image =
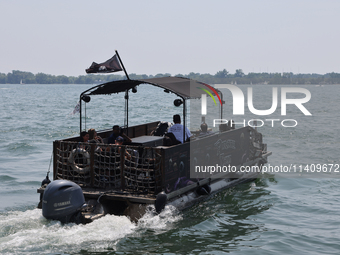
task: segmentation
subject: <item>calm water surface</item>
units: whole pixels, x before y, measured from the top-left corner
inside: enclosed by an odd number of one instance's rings
[[[283,174],[265,174],[255,181],[217,194],[210,199],[182,212],[170,207],[157,216],[147,213],[138,223],[132,223],[127,217],[108,215],[88,225],[61,224],[57,222],[44,219],[36,207],[39,197],[36,191],[49,168],[53,141],[79,134],[79,115],[70,115],[77,103],[80,93],[92,86],[86,85],[0,85],[0,253],[5,254],[144,254],[148,253],[183,254],[340,254],[340,180],[335,172],[321,176],[304,172],[296,174],[289,178]],[[305,107],[314,115],[305,117],[297,108],[292,106],[287,108],[287,116],[281,116],[279,110],[269,117],[279,119],[296,119],[299,123],[296,128],[271,127],[267,125],[258,129],[263,133],[265,141],[273,154],[269,159],[271,165],[308,164],[339,164],[340,110],[339,96],[340,86],[298,86],[307,88],[312,93],[312,98]],[[161,89],[145,86],[130,96],[131,111],[129,115],[131,125],[157,120],[172,121],[172,115],[182,112],[171,103],[176,97],[170,94],[164,94]],[[123,94],[110,97],[93,97],[87,107],[86,128],[106,129],[115,124],[123,124]],[[261,85],[254,88],[255,108],[268,109],[271,105],[271,87]],[[231,114],[232,100],[226,100],[225,115]],[[248,113],[245,119],[255,118]],[[247,86],[240,86],[245,92]],[[199,128],[192,124],[191,129]],[[229,98],[226,92],[225,99]]]

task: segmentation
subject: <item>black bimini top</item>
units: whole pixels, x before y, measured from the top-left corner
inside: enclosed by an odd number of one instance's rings
[[[141,84],[150,84],[162,88],[171,92],[179,96],[184,99],[200,98],[202,94],[207,94],[215,96],[221,101],[218,93],[222,94],[219,90],[215,89],[209,85],[198,81],[186,78],[180,77],[162,77],[160,78],[156,78],[133,80],[121,80],[108,82],[91,88],[83,92],[81,95],[96,95],[117,93],[124,92],[137,86]]]

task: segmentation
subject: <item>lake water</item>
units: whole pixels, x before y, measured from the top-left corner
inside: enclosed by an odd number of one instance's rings
[[[169,206],[157,217],[148,212],[138,223],[132,223],[127,217],[108,215],[88,225],[63,224],[43,218],[40,210],[36,208],[39,198],[37,191],[49,168],[52,150],[52,144],[54,140],[77,135],[79,131],[79,115],[71,115],[81,92],[91,87],[90,85],[14,85],[6,84],[0,86],[0,254],[140,254],[153,253],[178,254],[340,254],[340,173],[333,171],[321,174],[303,171],[291,174],[283,173],[265,173],[257,180],[216,194],[209,200],[198,204],[187,210],[179,212]],[[307,166],[314,164],[334,165],[339,164],[340,110],[339,98],[340,86],[333,85],[315,86],[299,86],[311,91],[312,99],[304,105],[313,115],[305,117],[297,107],[287,106],[287,116],[280,116],[280,106],[270,119],[295,119],[299,124],[293,128],[284,128],[276,121],[274,129],[267,123],[262,127],[258,128],[273,155],[269,157],[269,163],[274,166],[286,165]],[[165,93],[160,89],[144,85],[136,94],[130,94],[129,125],[157,120],[172,121],[172,115],[183,111],[173,106],[174,95]],[[124,124],[123,114],[124,104],[123,95],[93,97],[87,107],[86,127],[100,129],[111,128],[113,124]],[[268,109],[271,105],[271,85],[254,85],[254,108]],[[231,115],[232,102],[225,93],[225,115]],[[248,120],[255,118],[265,120],[268,116],[255,116],[247,113],[236,121]],[[247,86],[239,86],[245,93]]]

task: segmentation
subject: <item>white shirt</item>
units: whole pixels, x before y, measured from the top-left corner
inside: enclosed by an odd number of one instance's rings
[[[177,140],[183,143],[183,125],[181,124],[175,124],[169,128],[168,131],[169,133],[173,133]],[[185,140],[187,140],[187,138],[191,136],[191,134],[188,128],[186,126],[185,128]]]

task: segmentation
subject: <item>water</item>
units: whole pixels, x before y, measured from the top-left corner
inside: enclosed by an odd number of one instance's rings
[[[328,173],[321,176],[305,172],[295,174],[289,177],[284,174],[265,174],[254,182],[242,185],[215,195],[210,199],[182,212],[170,207],[156,217],[149,211],[139,222],[134,223],[124,216],[108,215],[90,224],[85,225],[65,224],[43,218],[40,210],[36,208],[39,196],[36,192],[49,167],[53,140],[60,139],[76,135],[79,131],[79,122],[78,115],[70,115],[78,100],[79,94],[91,86],[85,85],[7,85],[0,85],[0,253],[5,254],[139,254],[154,253],[177,254],[249,254],[339,254],[340,248],[339,214],[340,210],[340,180],[337,173]],[[269,117],[280,119],[296,119],[299,123],[296,128],[271,127],[267,125],[258,129],[264,134],[264,139],[273,154],[269,159],[271,165],[335,164],[339,163],[339,146],[340,128],[338,124],[340,103],[338,101],[340,86],[299,86],[309,89],[313,97],[306,107],[314,116],[305,117],[298,109],[292,106],[287,108],[287,116],[281,116],[279,110]],[[156,120],[171,121],[173,113],[181,113],[181,109],[175,108],[171,103],[176,97],[170,94],[164,94],[161,89],[146,86],[145,90],[140,89],[137,94],[131,94],[130,106],[135,110],[130,113],[130,125]],[[87,107],[87,128],[105,129],[124,122],[121,104],[123,95],[118,95],[112,97],[106,96],[93,97]],[[265,97],[271,94],[266,85],[254,87],[255,96],[259,99],[255,107],[263,109],[270,108],[272,102]],[[227,100],[225,115],[231,114],[231,100]],[[248,112],[247,116],[239,119],[248,119],[256,118]],[[245,91],[247,86],[239,86]],[[265,120],[265,116],[255,117]]]

